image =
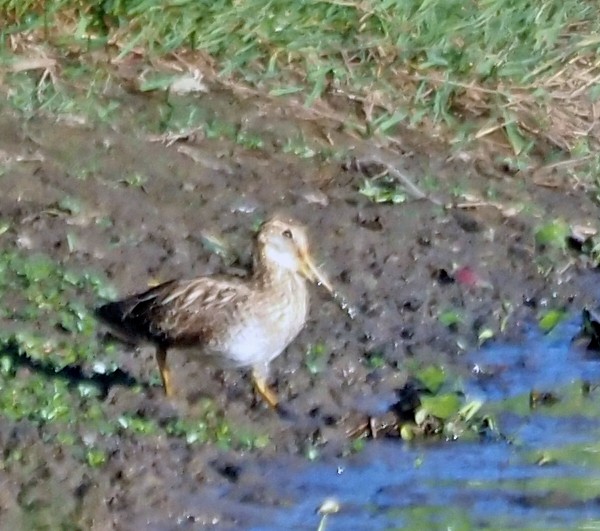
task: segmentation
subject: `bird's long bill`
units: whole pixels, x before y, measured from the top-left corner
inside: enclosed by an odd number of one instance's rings
[[[333,288],[327,278],[317,268],[307,251],[300,251],[300,259],[302,267],[301,272],[306,278],[312,282],[318,283],[324,286],[328,290],[330,294],[335,295]]]

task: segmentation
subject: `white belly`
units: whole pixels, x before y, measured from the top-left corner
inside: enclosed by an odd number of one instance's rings
[[[269,305],[265,305],[264,310],[251,312],[245,318],[224,344],[216,346],[222,356],[226,358],[230,365],[239,366],[266,365],[281,353],[289,345],[302,329],[306,320],[308,309],[308,293],[304,281],[300,280],[291,295],[294,299],[294,304],[289,304],[289,298],[285,296]]]

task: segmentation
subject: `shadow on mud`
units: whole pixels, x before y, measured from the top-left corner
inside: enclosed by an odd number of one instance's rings
[[[107,373],[101,373],[95,372],[89,375],[81,366],[73,365],[60,366],[49,361],[36,360],[20,352],[18,345],[15,341],[9,341],[0,346],[0,356],[7,358],[14,372],[22,368],[46,377],[50,379],[59,379],[67,382],[69,388],[75,388],[81,384],[92,386],[98,390],[98,399],[105,400],[111,388],[117,386],[129,388],[140,387],[147,389],[151,385],[140,381],[125,371],[119,368]]]

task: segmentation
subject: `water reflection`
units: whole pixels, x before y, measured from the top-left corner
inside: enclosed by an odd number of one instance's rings
[[[341,511],[329,517],[327,530],[420,529],[551,529],[600,528],[600,391],[590,391],[582,382],[600,382],[600,360],[571,344],[571,338],[578,332],[579,320],[573,318],[546,336],[532,330],[522,345],[492,345],[467,357],[467,362],[481,369],[467,385],[467,392],[484,398],[496,412],[504,440],[409,445],[393,441],[374,441],[361,454],[327,463],[312,464],[292,476],[280,477],[284,466],[271,471],[273,479],[292,502],[289,506],[276,511],[267,525],[252,527],[258,530],[293,529],[317,529],[320,517],[314,512],[326,497],[334,496],[341,504]],[[551,406],[531,407],[529,396],[532,390],[552,391],[559,400]]]

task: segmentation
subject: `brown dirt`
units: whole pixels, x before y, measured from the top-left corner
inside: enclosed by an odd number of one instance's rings
[[[45,430],[1,419],[1,447],[29,446],[36,457],[29,468],[0,472],[2,523],[27,528],[27,497],[47,509],[49,522],[61,521],[58,508],[86,529],[240,528],[269,520],[263,507],[277,507],[288,503],[263,474],[260,464],[285,459],[305,453],[308,443],[321,442],[324,456],[337,455],[344,447],[349,413],[368,414],[389,403],[407,375],[402,367],[409,363],[440,363],[465,376],[472,370],[461,354],[477,347],[477,331],[484,325],[497,330],[509,303],[510,316],[501,338],[516,340],[544,307],[562,307],[577,311],[594,297],[581,259],[561,255],[548,277],[541,276],[536,260],[545,255],[535,248],[533,232],[542,222],[561,217],[575,224],[594,224],[598,208],[585,193],[557,174],[558,188],[542,187],[512,174],[485,176],[468,162],[448,161],[449,153],[408,131],[404,153],[389,154],[417,184],[447,203],[463,201],[450,195],[457,188],[483,198],[493,189],[496,204],[472,208],[444,208],[424,199],[399,205],[373,204],[357,192],[365,175],[381,169],[359,162],[380,149],[330,130],[335,149],[351,154],[339,162],[304,159],[283,153],[277,140],[299,130],[312,142],[329,124],[298,123],[282,114],[268,115],[255,99],[239,102],[228,95],[211,94],[194,101],[196,105],[225,109],[241,125],[264,133],[268,147],[251,151],[224,139],[208,140],[198,136],[166,146],[133,129],[70,125],[39,116],[24,123],[5,108],[0,114],[0,150],[5,156],[0,213],[17,227],[13,240],[4,244],[45,253],[72,268],[91,268],[105,273],[122,295],[144,288],[148,282],[218,272],[234,272],[248,265],[252,227],[257,220],[281,209],[309,225],[314,252],[336,286],[359,311],[351,321],[327,295],[314,288],[310,320],[303,333],[273,365],[274,386],[295,417],[285,421],[254,400],[244,372],[226,372],[223,383],[215,381],[214,372],[183,356],[170,357],[180,398],[169,405],[155,387],[139,395],[124,387],[113,387],[103,405],[110,414],[136,410],[163,420],[178,414],[192,418],[200,395],[214,396],[232,425],[258,427],[271,437],[272,445],[251,454],[187,445],[179,439],[164,437],[114,437],[108,465],[94,471],[62,452],[57,443],[45,444]],[[152,353],[123,346],[119,349],[118,366],[144,381],[156,373]],[[311,376],[302,359],[307,347],[322,340],[329,354],[325,371]],[[220,235],[230,246],[236,258],[228,264],[202,246],[203,234]],[[469,286],[448,280],[460,266],[471,266],[489,286]],[[54,214],[54,205],[66,196],[75,197],[84,206],[78,215]],[[454,331],[438,322],[441,311],[458,308],[466,319]],[[152,100],[139,97],[124,114],[151,110]],[[387,365],[375,370],[364,361],[372,352],[382,353]],[[143,186],[128,185],[125,181],[136,173],[145,177]],[[519,213],[503,212],[498,207],[525,206]],[[69,249],[67,235],[76,246]]]

